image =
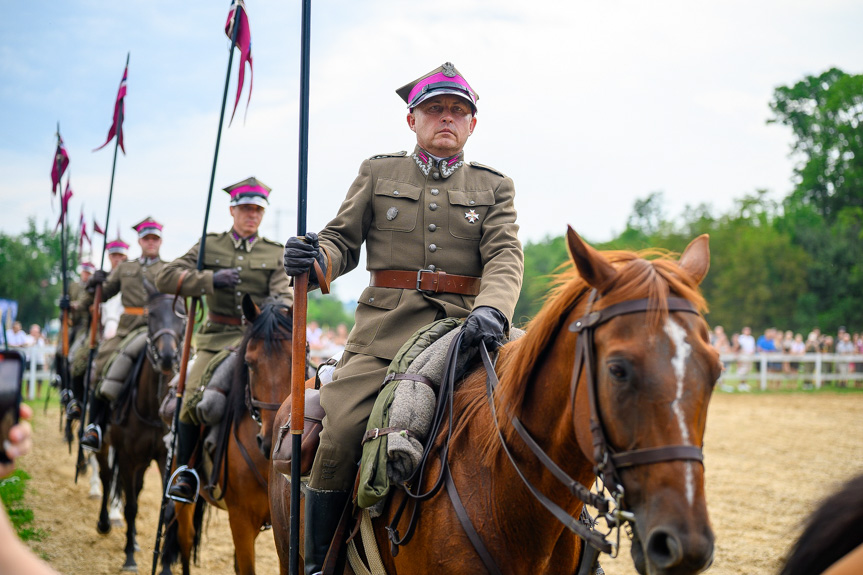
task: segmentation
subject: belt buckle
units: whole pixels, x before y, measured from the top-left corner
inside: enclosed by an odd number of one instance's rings
[[[428,268],[418,270],[417,275],[416,290],[425,294],[430,295],[437,293],[435,290],[425,290],[421,289],[421,281],[423,273],[428,273],[435,274],[436,272],[434,269]]]

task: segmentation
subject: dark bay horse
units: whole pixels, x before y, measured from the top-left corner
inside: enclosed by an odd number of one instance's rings
[[[271,525],[268,494],[269,458],[274,417],[290,390],[292,319],[290,307],[269,302],[260,309],[246,295],[243,300],[243,313],[249,325],[240,346],[237,370],[229,392],[225,419],[222,423],[222,432],[226,434],[227,450],[218,469],[218,482],[224,495],[221,501],[214,500],[210,492],[202,488],[200,495],[211,504],[227,510],[235,549],[235,572],[242,575],[255,574],[255,541],[259,533]],[[195,513],[195,505],[174,502],[177,521],[168,528],[163,556],[163,569],[180,557],[184,575],[189,575],[190,560],[200,538],[202,513]],[[196,505],[203,505],[201,498]]]
[[[604,531],[589,530],[578,520],[586,498],[594,508],[606,508],[614,525],[631,524],[632,558],[639,573],[655,575],[687,575],[701,572],[712,563],[714,538],[707,514],[701,453],[708,403],[721,369],[718,354],[709,346],[707,325],[700,314],[707,307],[697,288],[710,267],[707,235],[693,240],[678,261],[656,252],[596,252],[570,228],[566,238],[575,269],[560,273],[554,290],[524,336],[500,349],[492,376],[480,365],[460,382],[452,397],[450,424],[445,419],[430,452],[427,474],[418,476],[411,491],[430,495],[421,505],[413,531],[410,527],[410,501],[403,516],[397,513],[406,493],[395,489],[381,516],[372,523],[385,568],[389,575],[492,573],[576,573],[586,545],[575,532],[585,533],[592,545],[608,552],[617,548]],[[614,500],[586,493],[595,482],[611,491]],[[287,518],[289,500],[286,494],[270,504]],[[390,552],[390,536],[398,540],[412,534],[394,558]]]
[[[124,515],[126,526],[125,562],[122,569],[129,572],[138,570],[134,555],[137,548],[136,537],[136,522],[139,495],[143,486],[145,473],[151,461],[156,461],[162,473],[166,462],[167,450],[163,439],[168,430],[159,416],[158,409],[167,389],[167,384],[176,370],[179,357],[180,336],[183,332],[183,314],[185,310],[183,300],[175,300],[173,296],[159,293],[146,279],[144,283],[149,295],[147,309],[148,331],[146,349],[138,361],[137,376],[125,401],[120,399],[111,419],[110,431],[101,451],[97,455],[103,489],[101,509],[97,528],[100,533],[109,533],[111,526],[108,516],[108,504],[113,492],[111,488],[113,481],[124,497]],[[108,461],[109,448],[113,450],[113,462]]]

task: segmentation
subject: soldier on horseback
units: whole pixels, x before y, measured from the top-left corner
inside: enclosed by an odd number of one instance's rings
[[[336,217],[319,233],[288,240],[284,256],[285,272],[292,277],[310,271],[310,289],[319,285],[312,263],[317,260],[328,281],[357,267],[362,242],[366,243],[370,285],[360,295],[355,324],[331,382],[321,389],[321,404],[326,412],[318,450],[305,493],[305,570],[307,574],[319,573],[356,474],[366,423],[391,360],[405,341],[420,327],[446,317],[465,318],[463,345],[472,346],[484,341],[494,350],[504,338],[521,288],[523,269],[522,243],[518,240],[513,181],[493,168],[465,160],[463,147],[476,126],[477,94],[450,62],[395,91],[408,106],[407,125],[417,135],[414,152],[376,155],[364,161]]]
[[[101,342],[93,366],[94,393],[89,416],[89,423],[81,440],[82,447],[91,451],[101,450],[103,432],[110,414],[110,403],[116,399],[127,373],[112,374],[104,379],[102,373],[110,359],[119,351],[124,340],[134,331],[148,325],[145,313],[148,297],[143,281],[154,283],[157,274],[166,264],[159,256],[163,225],[149,217],[132,227],[138,233],[138,242],[143,254],[137,259],[123,262],[113,268],[109,276],[102,270],[96,271],[88,283],[89,288],[94,289],[97,284],[103,284],[103,295],[106,300],[120,292],[124,309],[115,336]],[[84,303],[89,307],[93,302],[93,295],[89,293]]]
[[[168,491],[170,498],[189,503],[195,498],[197,479],[188,465],[199,441],[201,422],[195,408],[203,392],[203,379],[208,365],[221,352],[239,343],[244,332],[241,302],[247,292],[259,306],[266,297],[274,298],[287,305],[292,305],[293,297],[288,278],[281,270],[282,244],[257,235],[271,189],[253,177],[224,189],[230,196],[230,212],[233,219],[232,229],[224,233],[207,235],[203,271],[197,271],[196,266],[200,244],[196,244],[183,256],[168,264],[157,278],[157,288],[166,293],[178,293],[183,296],[205,297],[209,315],[196,334],[196,355],[190,364],[178,429],[176,461],[178,472]]]
[[[74,378],[83,376],[86,368],[88,327],[90,320],[90,312],[89,307],[86,303],[87,291],[87,285],[95,269],[94,264],[87,260],[82,260],[78,269],[80,281],[69,284],[69,294],[70,308],[69,319],[70,323],[69,330],[69,339],[70,343],[68,358]],[[80,403],[73,397],[69,396],[66,410],[67,416],[71,419],[80,419],[81,411]]]

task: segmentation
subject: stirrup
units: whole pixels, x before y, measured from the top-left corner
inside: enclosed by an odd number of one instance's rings
[[[80,420],[82,411],[80,404],[74,397],[70,398],[67,398],[66,409],[66,415],[68,419],[75,420]]]
[[[101,452],[102,442],[102,430],[98,425],[91,423],[85,428],[84,435],[80,442],[82,448],[88,451],[96,453]],[[84,443],[84,440],[89,433],[94,433],[97,437],[97,444],[93,446]]]
[[[172,500],[184,503],[193,504],[197,502],[200,488],[200,478],[196,470],[185,465],[182,465],[174,471],[170,478],[166,488],[165,495]],[[192,476],[193,476],[195,481],[194,494],[191,499],[175,495],[169,493],[171,488],[174,484],[175,479],[183,472],[186,472]]]

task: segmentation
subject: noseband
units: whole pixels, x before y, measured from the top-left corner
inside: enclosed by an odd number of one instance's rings
[[[155,369],[160,371],[161,355],[156,344],[159,338],[166,335],[170,336],[174,342],[177,350],[181,348],[181,340],[179,335],[173,328],[162,328],[152,334],[148,334],[147,342],[148,358]],[[173,296],[166,294],[156,294],[151,297],[147,307],[149,317],[149,309],[157,299],[161,299],[170,298],[176,300]],[[175,354],[174,363],[174,372],[178,371],[180,358]]]

